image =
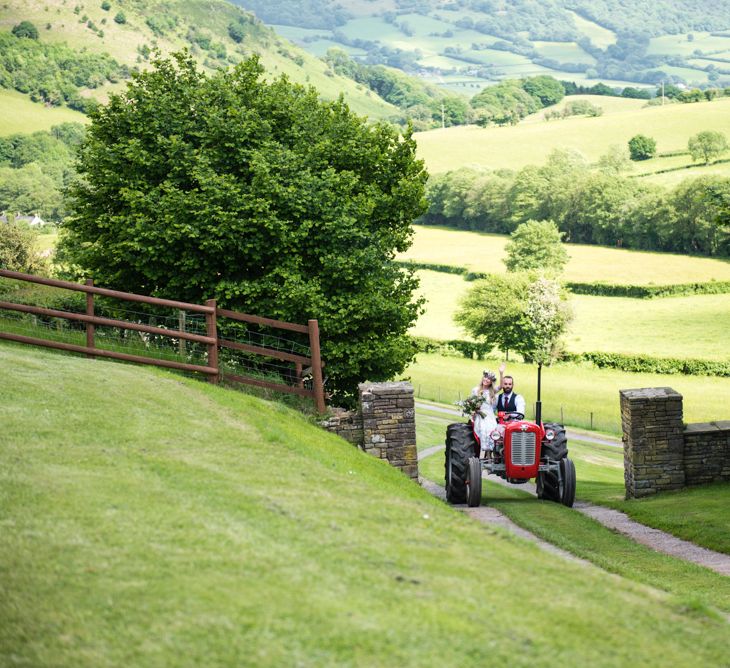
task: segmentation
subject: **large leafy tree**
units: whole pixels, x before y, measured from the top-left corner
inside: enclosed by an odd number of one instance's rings
[[[70,189],[71,215],[64,244],[69,259],[100,284],[136,292],[193,301],[215,298],[228,308],[296,322],[319,318],[329,388],[342,404],[351,399],[359,381],[387,379],[402,370],[415,352],[407,333],[421,307],[412,294],[418,283],[411,273],[394,265],[392,259],[411,244],[411,221],[423,211],[426,174],[409,133],[402,137],[387,124],[368,125],[342,102],[320,102],[316,91],[292,84],[283,77],[270,83],[262,80],[263,70],[256,57],[206,78],[187,54],[176,54],[173,60],[157,59],[152,70],[135,76],[125,94],[112,96],[108,104],[95,112],[77,164],[81,177]]]

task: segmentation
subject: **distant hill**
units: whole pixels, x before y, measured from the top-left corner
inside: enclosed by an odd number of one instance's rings
[[[473,95],[473,89],[504,78],[550,74],[558,78],[593,83],[600,79],[610,84],[625,85],[626,81],[650,85],[663,81],[699,85],[730,80],[730,4],[701,0],[682,2],[675,0],[492,0],[372,0],[366,3],[353,0],[233,0],[311,52],[320,55],[333,45],[345,46],[351,54],[371,62],[383,62],[431,78],[442,85]]]
[[[28,0],[9,0],[0,6],[0,30],[8,31],[22,21],[29,21],[38,29],[40,43],[65,44],[80,53],[108,54],[120,64],[132,68],[145,68],[153,48],[159,48],[164,55],[187,46],[205,69],[211,70],[231,65],[255,53],[259,54],[269,77],[285,74],[295,82],[314,85],[326,99],[335,99],[341,92],[354,111],[375,118],[386,118],[397,113],[397,109],[350,79],[335,74],[320,60],[281,37],[250,14],[224,0],[96,0],[92,3],[70,2],[63,0],[49,0],[43,3],[33,3]],[[87,87],[80,93],[104,101],[110,92],[124,86],[123,80],[112,81],[97,81],[93,88]],[[10,89],[5,77],[0,77],[0,85]]]

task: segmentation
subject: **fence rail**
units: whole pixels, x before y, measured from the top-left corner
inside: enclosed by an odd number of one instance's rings
[[[319,412],[324,412],[325,405],[318,323],[315,319],[309,320],[307,326],[218,308],[215,300],[209,300],[203,305],[124,292],[94,286],[91,279],[81,284],[0,269],[0,277],[79,292],[86,294],[85,314],[5,301],[0,301],[0,309],[33,315],[85,323],[86,345],[79,345],[0,331],[0,339],[86,354],[90,357],[102,357],[204,374],[210,382],[217,383],[222,378],[228,381],[247,384],[312,398]],[[185,341],[203,344],[207,352],[207,364],[193,364],[131,354],[100,348],[96,345],[96,326],[117,328],[178,340],[183,348]],[[306,356],[262,346],[252,345],[221,338],[218,331],[218,318],[225,318],[266,327],[291,331],[308,335],[310,355]],[[180,329],[172,329],[125,320],[102,317],[95,314],[95,295],[180,310]],[[250,377],[222,369],[218,358],[219,348],[231,349],[266,358],[271,358],[295,364],[295,385]],[[185,311],[205,315],[206,335],[184,332]],[[304,386],[305,366],[307,375],[311,374],[311,389]]]

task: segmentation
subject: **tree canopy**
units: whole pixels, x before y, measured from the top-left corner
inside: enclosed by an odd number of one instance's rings
[[[535,270],[544,270],[551,273],[560,273],[563,269],[569,258],[566,250],[562,243],[562,234],[555,223],[550,220],[541,221],[529,220],[516,228],[505,248],[507,255],[504,261],[508,272]]]
[[[319,318],[328,387],[337,402],[348,403],[361,380],[384,380],[400,372],[413,357],[414,345],[406,333],[419,313],[420,303],[412,297],[418,282],[411,273],[394,265],[394,255],[411,245],[411,221],[423,211],[426,174],[409,131],[402,136],[388,124],[371,125],[351,112],[343,101],[321,102],[315,90],[290,83],[284,76],[269,83],[262,80],[263,69],[256,57],[208,77],[199,72],[189,54],[176,54],[173,60],[157,58],[151,70],[134,76],[126,92],[91,114],[92,122],[79,154],[79,178],[69,190],[73,215],[67,220],[64,247],[70,261],[101,284],[130,291],[198,302],[211,297],[227,308],[295,322]]]
[[[478,280],[462,299],[453,319],[475,338],[500,349],[508,355],[509,351],[517,351],[528,362],[550,363],[559,353],[561,339],[573,315],[558,282],[529,272],[521,272],[504,275],[489,275],[484,279]]]
[[[707,165],[712,160],[718,157],[728,150],[728,145],[726,137],[721,133],[717,131],[703,131],[690,138],[688,142],[688,149],[694,161],[703,160]]]

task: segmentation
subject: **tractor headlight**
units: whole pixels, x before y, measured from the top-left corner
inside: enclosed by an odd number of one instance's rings
[[[551,429],[547,429],[545,433],[545,439],[549,441],[552,441],[555,437],[555,431]]]
[[[491,432],[490,436],[493,441],[496,441],[501,440],[502,436],[500,429],[496,429]]]

